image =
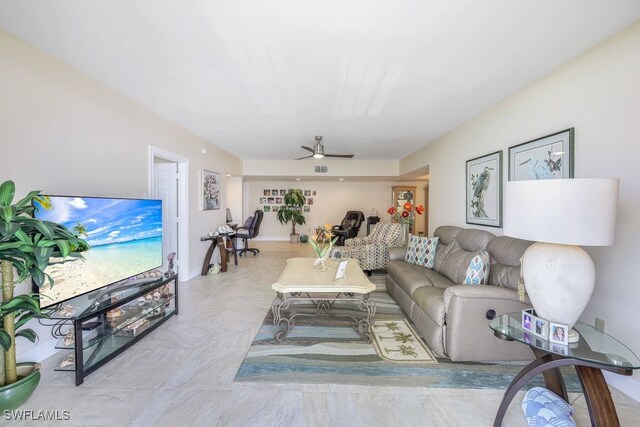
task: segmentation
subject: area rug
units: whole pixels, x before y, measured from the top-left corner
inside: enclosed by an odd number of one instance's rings
[[[445,358],[437,358],[437,363],[426,361],[400,362],[385,359],[379,355],[373,343],[365,343],[351,325],[351,321],[325,314],[311,318],[306,317],[296,318],[296,323],[281,343],[274,339],[277,329],[270,310],[266,317],[237,373],[234,382],[244,382],[318,384],[344,384],[384,386],[478,389],[505,389],[522,368],[524,364],[455,363]],[[401,309],[387,292],[373,292],[371,297],[376,303],[376,321],[388,321],[409,322]],[[563,370],[567,389],[580,392],[581,388],[576,375]],[[356,307],[336,306],[332,309],[341,314],[354,314]],[[541,376],[531,381],[528,386],[544,386]]]
[[[383,321],[375,321],[371,329],[373,337],[373,341],[374,347],[381,358],[391,361],[401,363],[413,362],[430,363],[438,363],[435,357],[424,342],[411,326],[407,320],[387,320]]]

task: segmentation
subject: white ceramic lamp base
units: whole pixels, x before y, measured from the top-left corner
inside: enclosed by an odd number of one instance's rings
[[[542,318],[556,323],[560,323],[572,328],[586,307],[591,297],[595,282],[595,268],[593,262],[587,252],[577,246],[543,243],[535,243],[528,248],[522,259],[522,270],[526,291],[538,315]],[[573,342],[571,338],[571,333],[568,341]]]

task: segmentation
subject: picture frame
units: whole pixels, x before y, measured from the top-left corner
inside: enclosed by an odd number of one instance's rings
[[[266,196],[271,196],[271,193],[269,189],[264,189],[263,191],[263,195]]]
[[[542,338],[548,339],[549,323],[547,320],[541,318],[537,316],[533,318],[533,322],[534,328],[532,332],[535,335]]]
[[[348,259],[340,259],[338,263],[338,264],[334,278],[334,281],[344,278],[345,278],[347,265],[348,263]]]
[[[523,329],[530,332],[533,332],[534,325],[534,321],[533,320],[535,316],[533,315],[532,310],[533,309],[524,309],[526,310],[522,310],[522,315],[521,324]]]
[[[264,205],[263,207],[263,211],[266,213],[271,212],[271,206],[269,205]]]
[[[220,209],[220,174],[203,169],[201,171],[201,206],[203,211]]]
[[[494,227],[502,227],[502,196],[503,192],[502,173],[502,150],[495,152],[466,161],[466,223]]]
[[[509,181],[548,179],[565,179],[574,177],[574,127],[513,146],[508,148],[509,162]]]
[[[558,344],[568,345],[568,340],[569,330],[568,325],[561,324],[552,322],[550,322],[549,337],[550,342]]]
[[[279,191],[279,195],[283,197],[284,196],[286,195],[286,190],[284,189],[280,189]]]

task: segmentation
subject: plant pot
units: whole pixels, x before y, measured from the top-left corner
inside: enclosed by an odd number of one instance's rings
[[[0,387],[0,412],[7,410],[14,410],[20,408],[30,397],[37,387],[41,377],[39,364],[33,362],[17,363],[18,381],[12,384]]]
[[[307,235],[300,235],[299,239],[300,243],[307,243],[309,238],[309,236]]]
[[[291,243],[299,243],[300,240],[299,239],[300,236],[297,234],[292,234],[291,233],[290,238]]]

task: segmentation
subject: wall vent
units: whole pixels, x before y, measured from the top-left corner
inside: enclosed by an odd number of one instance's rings
[[[328,167],[326,166],[315,166],[315,173],[327,173],[328,171]]]

